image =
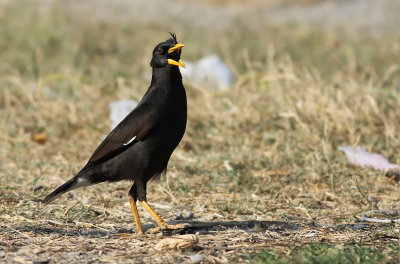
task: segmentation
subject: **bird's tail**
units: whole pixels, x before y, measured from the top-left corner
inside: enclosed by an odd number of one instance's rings
[[[63,194],[77,188],[84,187],[94,184],[93,182],[92,182],[84,176],[78,174],[78,175],[74,177],[59,187],[45,198],[42,202],[42,203],[47,204],[51,203],[53,201],[58,198]]]

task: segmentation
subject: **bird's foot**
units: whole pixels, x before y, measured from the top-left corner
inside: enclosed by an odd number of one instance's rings
[[[163,230],[172,230],[183,229],[188,226],[186,225],[188,224],[181,224],[171,225],[164,223],[157,227],[149,229],[149,233],[152,234],[158,233],[159,232]]]

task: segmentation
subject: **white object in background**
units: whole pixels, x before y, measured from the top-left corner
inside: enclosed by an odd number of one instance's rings
[[[185,62],[188,69],[180,69],[183,76],[200,85],[205,86],[210,89],[219,90],[228,90],[233,85],[234,79],[234,75],[233,73],[220,58],[219,56],[213,54],[205,57],[201,59],[196,63]]]
[[[119,100],[121,101],[116,101],[109,103],[110,112],[111,126],[111,130],[115,128],[137,105],[137,102],[133,100]]]
[[[190,62],[186,61],[184,62],[186,67],[187,68],[180,68],[180,71],[183,77],[186,78],[191,79],[191,76],[193,72],[193,69],[195,65],[195,63]]]
[[[356,146],[355,148],[346,146],[347,147],[338,147],[339,150],[343,151],[346,155],[348,162],[354,165],[359,166],[365,168],[367,167],[382,171],[388,170],[399,169],[400,166],[396,164],[390,163],[386,158],[379,154],[367,152],[364,147]]]

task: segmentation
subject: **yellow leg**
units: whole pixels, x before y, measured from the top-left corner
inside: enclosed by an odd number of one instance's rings
[[[185,225],[181,224],[174,225],[170,225],[164,222],[151,207],[147,202],[148,201],[139,201],[139,202],[150,214],[156,221],[158,226],[157,228],[153,228],[149,230],[151,234],[152,233],[156,233],[160,231],[162,229],[180,229],[185,228]]]
[[[138,234],[144,234],[140,218],[135,201],[130,197],[129,200],[130,204],[133,214],[135,222],[137,229]]]
[[[139,201],[139,202],[150,214],[156,221],[158,226],[162,228],[163,228],[167,225],[166,224],[157,214],[151,207],[147,202],[148,201]]]

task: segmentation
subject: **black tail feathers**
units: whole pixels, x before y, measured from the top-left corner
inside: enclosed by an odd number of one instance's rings
[[[71,179],[59,187],[45,198],[42,202],[42,203],[47,204],[51,203],[53,201],[58,198],[63,194],[74,189],[91,185],[92,183],[84,177],[75,176],[75,177]]]

